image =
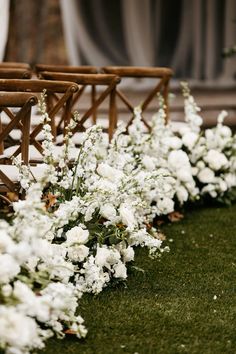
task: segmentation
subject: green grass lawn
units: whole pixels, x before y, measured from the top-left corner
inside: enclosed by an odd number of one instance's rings
[[[144,249],[138,249],[134,265],[141,268],[146,272],[130,269],[128,280],[125,286],[121,284],[108,288],[97,296],[84,296],[81,302],[80,310],[89,331],[87,338],[81,342],[72,337],[60,341],[55,339],[49,341],[43,354],[67,353],[98,354],[140,353],[138,354],[179,353],[236,353],[236,205],[229,208],[219,208],[193,209],[186,213],[185,218],[177,223],[166,225],[162,228],[169,239],[174,241],[166,243],[171,247],[170,253],[164,254],[160,259],[151,260]]]

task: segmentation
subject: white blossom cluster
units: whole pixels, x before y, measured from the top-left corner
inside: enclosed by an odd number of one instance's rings
[[[53,218],[45,210],[44,204],[41,199],[42,195],[41,185],[35,183],[29,190],[26,200],[14,204],[15,216],[11,225],[1,219],[0,228],[0,346],[8,353],[19,354],[27,353],[36,348],[43,348],[45,340],[55,334],[60,337],[64,336],[66,330],[70,331],[80,338],[86,336],[86,330],[83,324],[83,319],[76,314],[78,299],[81,295],[69,281],[69,277],[74,274],[74,265],[69,263],[66,258],[64,249],[50,243],[53,236]]]
[[[183,143],[184,149],[188,155],[192,168],[192,173],[199,190],[201,197],[208,197],[229,203],[232,200],[236,198],[235,187],[236,189],[236,135],[234,135],[229,127],[223,124],[224,120],[227,115],[227,111],[222,111],[217,118],[217,123],[216,127],[202,131],[201,130],[202,119],[198,113],[200,109],[196,104],[193,97],[189,92],[185,84],[184,88],[185,102],[185,112],[186,126],[180,129],[179,133]]]
[[[43,147],[44,160],[42,176],[36,180],[28,168],[15,161],[20,170],[20,183],[27,192],[25,200],[14,203],[15,215],[11,224],[1,220],[0,227],[0,300],[0,347],[12,354],[24,354],[36,348],[42,348],[45,340],[54,334],[62,337],[68,332],[83,338],[86,334],[82,318],[76,314],[79,298],[86,292],[97,294],[113,279],[123,280],[127,278],[127,264],[134,260],[136,246],[147,247],[152,258],[169,249],[163,247],[161,237],[153,225],[155,218],[173,212],[177,206],[208,195],[214,198],[222,198],[227,195],[233,195],[232,191],[236,186],[236,139],[229,128],[223,125],[224,112],[219,115],[217,127],[201,132],[202,117],[198,114],[200,110],[185,85],[185,116],[186,124],[175,134],[170,124],[165,124],[165,108],[161,99],[159,112],[154,115],[149,129],[142,120],[142,113],[139,107],[135,109],[133,123],[126,129],[121,123],[110,143],[100,127],[94,126],[80,136],[80,145],[76,146],[72,132],[76,122],[72,120],[63,139],[63,145],[59,146],[53,140],[49,118],[43,100],[40,107],[42,115],[44,140]]]

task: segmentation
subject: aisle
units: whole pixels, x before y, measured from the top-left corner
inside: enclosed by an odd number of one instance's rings
[[[60,353],[71,354],[111,354],[134,353],[138,354],[181,353],[234,353],[236,349],[235,324],[236,306],[236,283],[235,279],[236,263],[236,205],[230,208],[195,209],[187,214],[184,220],[178,223],[165,226],[164,230],[169,239],[173,239],[173,242],[168,242],[171,248],[171,252],[162,256],[160,260],[153,261],[143,256],[146,250],[138,250],[135,266],[145,269],[145,273],[131,268],[127,287],[121,284],[113,288],[109,288],[96,297],[88,296],[82,300],[81,312],[86,319],[86,324],[89,331],[87,340],[80,342],[71,337],[63,341],[50,340],[44,354]]]

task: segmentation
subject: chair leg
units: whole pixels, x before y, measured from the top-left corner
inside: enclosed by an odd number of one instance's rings
[[[113,88],[113,89],[110,94],[110,98],[109,117],[109,127],[108,132],[109,136],[109,140],[111,140],[115,129],[116,129],[117,125],[117,115],[116,98],[116,88]]]

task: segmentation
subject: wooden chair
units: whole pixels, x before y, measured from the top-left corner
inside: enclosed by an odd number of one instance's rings
[[[144,112],[148,107],[150,103],[157,95],[157,93],[161,93],[163,95],[165,106],[167,121],[168,119],[169,110],[168,105],[168,97],[169,81],[173,73],[170,68],[152,67],[141,67],[111,66],[108,66],[101,68],[101,71],[108,74],[113,74],[118,76],[122,78],[122,82],[126,78],[136,78],[138,79],[151,78],[155,80],[155,87],[150,90],[146,98],[141,102],[140,107],[142,111],[142,118],[145,125],[150,129],[150,127],[147,121],[144,117]],[[120,86],[116,88],[116,95],[131,113],[132,117],[128,120],[127,128],[131,123],[134,117],[133,115],[134,107],[127,96],[124,92],[124,90],[120,90]],[[117,124],[118,117],[117,114],[117,106],[113,109],[115,116],[115,127]],[[135,85],[139,85],[138,81]],[[114,106],[116,103],[114,99]]]
[[[40,64],[36,64],[35,67],[35,71],[38,77],[41,78],[41,73],[45,71],[52,72],[71,73],[79,73],[90,74],[94,74],[98,73],[98,68],[94,66],[78,66],[60,65],[56,65]]]
[[[36,64],[34,70],[35,68],[35,72],[39,79],[44,79],[42,72],[54,72],[63,73],[82,74],[97,74],[99,69],[95,66],[87,66],[89,65],[84,66],[80,66],[62,65],[56,65],[40,64]],[[91,100],[92,104],[95,100],[96,96],[96,87],[93,85],[91,85]],[[96,121],[96,111],[94,111],[93,116],[93,121]],[[83,89],[81,88],[82,91],[86,88],[84,87]],[[80,96],[83,93],[81,92]]]
[[[52,133],[56,141],[57,134],[67,126],[71,118],[73,98],[79,88],[76,83],[68,82],[41,80],[0,80],[0,91],[7,92],[17,91],[18,92],[30,92],[36,94],[38,94],[45,90],[48,98],[48,114],[51,119],[51,123]],[[40,138],[40,133],[42,132],[43,124],[40,116],[35,116],[31,118],[34,120],[34,124],[32,125],[29,137],[30,147],[30,161],[38,162],[42,161],[42,154],[43,150],[42,145],[42,141]],[[4,153],[11,154],[15,146],[10,146]],[[16,155],[20,152],[20,147],[13,153]]]
[[[28,63],[16,62],[0,62],[0,68],[7,68],[12,69],[10,68],[21,69],[32,70],[30,65]]]
[[[89,118],[92,118],[92,123],[95,124],[97,123],[97,110],[106,99],[109,98],[109,109],[108,126],[106,130],[108,130],[109,136],[111,138],[114,130],[115,124],[114,117],[115,119],[114,110],[114,101],[116,89],[116,85],[120,82],[120,78],[116,75],[110,74],[79,74],[71,73],[49,72],[45,71],[40,74],[44,79],[53,80],[61,80],[70,81],[78,84],[80,88],[73,100],[73,107],[77,108],[79,114],[81,111],[79,107],[80,100],[83,93],[88,86],[92,86],[97,93],[96,96],[92,96],[92,101],[90,105],[89,105],[88,101],[85,111],[82,115],[73,133],[80,132],[84,131],[86,128],[85,123],[88,122]]]
[[[30,130],[31,109],[37,102],[37,96],[31,93],[27,93],[9,92],[11,93],[1,92],[0,95],[0,196],[1,196],[8,192],[14,192],[19,191],[18,175],[18,171],[16,167],[12,165],[12,157],[20,156],[23,164],[28,165],[29,161],[29,152]],[[21,129],[21,138],[20,145],[13,154],[7,157],[5,155],[5,148],[10,132],[14,129]],[[6,112],[11,118],[9,124],[2,126],[1,121],[1,112]]]
[[[30,79],[32,75],[32,74],[31,70],[23,68],[18,68],[2,67],[0,64],[0,79]]]

